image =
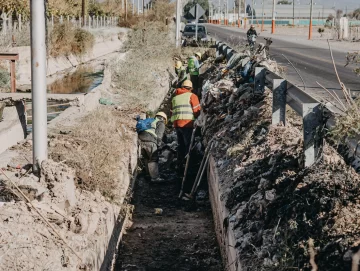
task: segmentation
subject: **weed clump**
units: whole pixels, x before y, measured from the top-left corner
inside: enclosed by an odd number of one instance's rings
[[[160,22],[165,24],[167,19],[169,24],[170,22],[170,18],[172,18],[175,11],[175,3],[170,3],[169,1],[165,0],[157,0],[154,4],[153,8],[152,9],[147,11],[145,15],[133,15],[132,13],[128,12],[128,14],[127,19],[123,18],[123,20],[119,21],[119,26],[122,27],[132,28],[136,28],[143,23],[154,22]]]
[[[175,50],[175,46],[164,23],[160,22],[147,22],[145,26],[141,23],[137,24],[129,34],[125,47],[128,51],[125,60],[117,60],[111,63],[113,73],[112,80],[116,88],[113,89],[114,94],[121,94],[121,98],[118,102],[122,104],[135,104],[146,109],[147,102],[158,93],[157,88],[161,86],[165,88],[169,81],[163,79],[167,69],[172,69],[172,60]]]
[[[8,90],[10,87],[10,72],[5,69],[1,67],[0,68],[0,92],[2,92]]]
[[[118,111],[111,107],[102,106],[82,119],[81,123],[71,131],[71,136],[63,135],[55,135],[50,146],[50,158],[57,162],[63,161],[70,167],[75,168],[77,179],[76,187],[93,192],[99,190],[103,196],[114,203],[118,203],[123,187],[123,183],[122,176],[119,171],[120,166],[130,163],[125,161],[124,150],[130,145],[135,135],[131,129],[134,125],[132,118],[128,117],[133,113],[129,111]]]
[[[72,54],[79,56],[83,55],[90,51],[93,47],[95,43],[95,39],[93,35],[89,32],[83,29],[77,28],[70,24],[66,23],[62,24],[56,25],[50,33],[49,42],[49,55],[55,57],[64,56],[68,56]]]

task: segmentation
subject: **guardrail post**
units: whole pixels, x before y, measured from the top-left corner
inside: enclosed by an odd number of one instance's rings
[[[219,46],[219,56],[222,56],[223,54],[223,47],[226,46],[222,43],[220,43]]]
[[[265,81],[266,69],[263,67],[257,67],[255,68],[254,85],[254,93],[264,93]]]
[[[216,58],[220,56],[220,50],[221,42],[217,42],[216,47]]]
[[[272,117],[272,124],[278,124],[283,123],[285,126],[286,114],[286,99],[287,81],[283,79],[274,79],[273,82],[273,96]]]
[[[227,46],[226,53],[226,59],[229,60],[234,54],[234,50],[232,48],[228,47]]]
[[[322,106],[318,103],[304,103],[303,106],[303,127],[304,145],[305,167],[309,167],[320,157],[322,149],[323,143],[323,139],[321,135],[322,126],[324,125],[322,115]]]

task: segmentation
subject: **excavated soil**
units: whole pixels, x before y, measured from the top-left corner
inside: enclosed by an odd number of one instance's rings
[[[214,139],[215,147],[212,153],[220,178],[219,192],[229,214],[225,224],[233,231],[236,242],[235,246],[239,266],[245,271],[266,270],[324,270],[331,271],[350,270],[354,254],[359,252],[359,238],[360,204],[359,176],[351,167],[347,165],[335,150],[325,142],[322,156],[312,167],[304,168],[304,160],[302,134],[298,129],[299,121],[288,113],[286,126],[280,125],[271,125],[271,115],[272,93],[267,89],[263,95],[256,95],[252,92],[253,84],[243,84],[237,89],[231,80],[222,80],[211,86],[204,97],[203,117],[204,121],[203,134],[206,142]]]
[[[218,271],[223,270],[221,260],[220,251],[217,243],[210,203],[207,197],[203,201],[195,203],[195,205],[182,201],[177,198],[178,194],[177,184],[178,180],[176,175],[169,173],[166,182],[161,184],[151,184],[142,176],[137,179],[133,198],[134,210],[131,225],[124,235],[119,248],[119,252],[115,269],[117,271],[147,271],[156,270],[203,271]],[[155,208],[162,208],[162,215],[155,214]]]
[[[136,180],[132,198],[133,210],[132,217],[120,243],[114,271],[167,271],[171,270],[182,271],[223,271],[222,261],[214,227],[212,212],[207,190],[207,183],[205,177],[202,181],[195,201],[185,201],[178,198],[180,185],[182,178],[175,173],[176,156],[175,151],[177,145],[175,132],[171,128],[167,128],[164,140],[167,144],[160,154],[159,170],[164,182],[157,184],[150,183],[145,175],[141,173]],[[196,151],[192,152],[192,166],[189,170],[188,180],[184,187],[191,187],[203,154],[200,147],[200,137],[196,137]],[[169,106],[171,99],[171,91],[164,101],[159,110],[169,113]],[[156,214],[156,209],[161,209],[162,214]]]

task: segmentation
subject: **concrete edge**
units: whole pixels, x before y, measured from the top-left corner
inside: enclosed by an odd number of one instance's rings
[[[6,151],[10,147],[25,139],[27,135],[26,128],[25,105],[21,102],[16,102],[13,106],[5,107],[4,112],[4,116],[3,114],[4,120],[0,124],[0,154]]]
[[[235,247],[236,244],[234,232],[229,224],[228,217],[229,217],[229,213],[224,203],[221,199],[220,188],[220,178],[216,167],[216,163],[213,157],[210,155],[208,170],[208,174],[209,196],[212,208],[217,239],[219,244],[224,265],[224,270],[229,271],[242,271],[240,261],[237,256],[237,253]]]

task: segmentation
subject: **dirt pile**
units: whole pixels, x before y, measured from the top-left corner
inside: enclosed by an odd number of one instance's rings
[[[286,126],[271,126],[271,114],[272,94],[268,89],[263,93],[253,94],[252,71],[246,81],[243,77],[237,80],[235,71],[225,79],[218,81],[220,70],[215,70],[208,78],[203,87],[203,108],[202,123],[206,144],[214,139],[215,147],[212,154],[215,159],[220,178],[220,187],[221,198],[230,214],[223,224],[235,232],[237,258],[242,270],[311,270],[310,259],[311,257],[321,270],[349,270],[353,253],[358,250],[360,207],[359,177],[330,146],[325,145],[323,158],[310,168],[303,168],[302,133],[290,123],[298,123],[298,120],[289,121]],[[316,257],[310,256],[314,250]]]
[[[161,103],[165,94],[163,90],[168,91],[169,85],[168,79],[169,75],[168,69],[173,70],[173,64],[172,57],[175,51],[175,47],[174,43],[171,39],[167,26],[159,22],[149,22],[144,26],[140,23],[134,30],[130,32],[125,46],[128,51],[125,58],[113,61],[110,65],[113,71],[111,88],[109,89],[108,93],[112,100],[124,108],[137,108],[144,111],[150,110],[155,111]]]
[[[127,165],[131,164],[131,159],[136,159],[136,155],[129,150],[129,145],[136,149],[137,139],[133,128],[135,124],[135,117],[138,112],[135,110],[118,110],[113,106],[100,106],[100,108],[91,113],[83,119],[79,125],[75,127],[60,127],[52,132],[51,136],[50,149],[50,157],[55,161],[64,163],[76,170],[76,183],[77,187],[90,191],[98,190],[110,201],[120,204],[121,198],[126,192],[127,184],[121,180],[123,177],[120,170],[119,165]]]
[[[18,180],[15,176],[22,170],[8,167],[7,173],[30,199],[32,203],[53,226],[58,233],[65,239],[69,246],[75,250],[82,259],[82,262],[75,255],[54,233],[44,222],[36,212],[15,193],[11,201],[1,203],[0,214],[1,219],[0,250],[1,255],[0,268],[2,270],[98,270],[102,264],[101,257],[94,257],[98,253],[103,254],[98,249],[108,243],[112,232],[113,221],[119,212],[119,208],[105,201],[99,192],[92,193],[84,190],[75,189],[75,175],[72,169],[61,163],[56,163],[51,160],[47,160],[42,165],[42,173],[40,179],[32,175],[25,174],[23,178]],[[3,186],[15,192],[13,187],[1,176]]]
[[[151,86],[157,85],[157,94],[147,97],[145,106],[135,101],[126,100],[126,93],[114,92],[108,100],[111,76],[116,77],[117,70],[110,70],[112,66],[106,65],[103,84],[85,96],[85,106],[67,108],[55,121],[50,123],[48,142],[50,160],[44,162],[40,178],[28,171],[32,157],[32,139],[26,140],[8,150],[5,158],[1,162],[3,166],[5,162],[9,165],[3,169],[27,196],[74,251],[80,255],[81,262],[52,231],[35,212],[31,211],[23,199],[8,182],[4,176],[0,175],[0,215],[1,219],[0,228],[0,270],[98,270],[110,267],[122,228],[122,216],[127,212],[126,195],[133,174],[137,164],[137,137],[135,131],[135,116],[161,103],[168,90],[167,74],[159,74],[155,77],[138,78],[139,85],[143,84],[143,80],[149,80]],[[112,105],[117,101],[123,101],[122,105]],[[105,101],[106,105],[99,105],[100,101]],[[123,53],[115,59],[121,60]],[[133,89],[132,95],[140,89]],[[117,87],[113,85],[113,90]]]

